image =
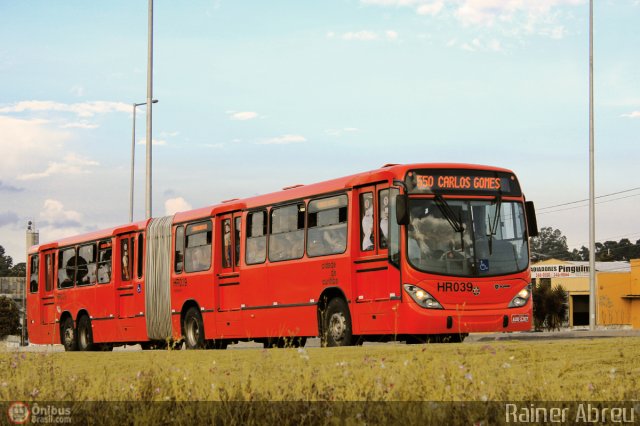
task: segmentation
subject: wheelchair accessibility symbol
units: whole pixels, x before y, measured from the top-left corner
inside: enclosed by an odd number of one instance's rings
[[[489,271],[489,260],[487,259],[479,259],[479,269],[481,272],[485,272]]]

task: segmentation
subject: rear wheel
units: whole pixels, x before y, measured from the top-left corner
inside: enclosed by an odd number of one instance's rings
[[[73,319],[70,317],[66,317],[61,326],[61,341],[64,346],[65,351],[77,351],[77,344],[76,331],[74,328]]]
[[[330,300],[322,314],[322,346],[334,347],[339,346],[350,346],[352,343],[352,327],[350,315],[347,303],[341,298],[335,298]]]
[[[81,351],[90,351],[94,350],[94,346],[93,339],[91,322],[89,316],[83,315],[78,322],[77,335],[78,343],[78,349]]]
[[[204,327],[201,315],[197,308],[191,306],[186,313],[183,322],[183,335],[186,349],[202,349],[205,347],[204,332]]]

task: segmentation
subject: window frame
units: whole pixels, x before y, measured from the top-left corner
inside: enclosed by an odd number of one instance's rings
[[[96,242],[91,242],[93,243],[88,243],[77,246],[76,257],[76,263],[75,286],[80,287],[84,287],[94,285],[97,283],[97,259]],[[86,267],[86,275],[90,275],[89,272],[89,266],[92,265],[96,268],[94,273],[95,281],[83,282],[78,281],[78,273],[80,269],[79,262],[78,262],[81,257],[80,253],[82,249],[87,247],[92,247],[93,251],[93,262],[88,262],[82,267]],[[81,258],[84,260],[84,257]]]
[[[29,268],[30,272],[29,279],[29,293],[38,293],[40,287],[39,284],[39,272],[40,268],[39,263],[39,253],[29,255]],[[35,287],[32,285],[35,281]],[[35,268],[35,274],[33,273]],[[35,275],[35,280],[33,279]]]
[[[113,281],[113,243],[111,239],[106,239],[104,240],[99,240],[97,243],[96,273],[96,280],[98,285],[102,285],[109,284]],[[105,282],[100,282],[99,273],[101,265],[107,265],[108,274],[109,280]],[[100,260],[103,252],[105,253],[110,252],[109,257],[107,261]],[[104,244],[108,245],[105,247],[100,247]]]
[[[245,264],[249,266],[263,264],[266,262],[268,250],[268,214],[267,209],[258,209],[260,210],[249,211],[247,214],[247,218],[245,228]],[[263,238],[264,240],[264,244],[262,260],[250,263],[248,257],[250,253],[250,240],[258,239]],[[263,219],[262,228],[262,234],[254,237],[252,232],[253,222],[253,216],[261,213]]]
[[[277,262],[302,259],[305,255],[306,237],[306,213],[307,207],[305,201],[300,201],[294,203],[279,205],[270,209],[269,216],[269,220],[267,244],[267,256],[270,262],[276,263]],[[285,257],[278,259],[272,259],[272,255],[271,248],[277,240],[271,241],[274,236],[286,238],[285,234],[296,234],[300,232],[302,231],[302,249],[297,257]],[[293,208],[291,207],[296,207],[295,219],[296,221],[296,229],[279,232],[274,232],[273,229],[274,223],[273,216],[277,211]]]
[[[58,253],[57,278],[57,290],[63,290],[70,289],[75,287],[75,279],[77,267],[77,250],[76,246],[61,248]],[[64,262],[64,253],[69,251],[73,251],[73,256],[67,260],[67,264],[72,259],[74,259],[72,270],[73,270],[73,277],[69,279],[67,271],[71,267],[67,266],[61,267],[60,263]],[[65,270],[65,275],[67,276],[67,280],[60,282],[60,272],[61,268]],[[62,284],[68,280],[71,284],[63,286]]]
[[[211,220],[198,220],[200,221],[190,223],[185,226],[184,265],[183,263],[184,273],[195,273],[209,271],[212,266],[213,245],[212,241],[213,233],[213,229]],[[208,255],[205,259],[209,261],[206,268],[202,267],[202,269],[195,269],[191,270],[189,267],[190,263],[187,260],[190,250],[200,249],[202,247],[208,247]],[[191,247],[189,245],[189,237],[199,234],[206,234],[205,239],[206,243],[202,245],[195,245]],[[190,228],[196,227],[197,226],[205,225],[205,231],[196,230],[190,233]]]

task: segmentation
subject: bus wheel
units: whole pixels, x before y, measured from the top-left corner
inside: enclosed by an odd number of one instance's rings
[[[348,307],[345,301],[341,298],[334,298],[328,303],[323,315],[322,346],[334,347],[337,346],[350,346],[352,343],[352,326]]]
[[[195,307],[191,307],[186,312],[183,323],[183,332],[185,345],[186,349],[203,349],[205,346],[203,321],[199,311]]]
[[[77,339],[78,349],[81,351],[93,351],[94,347],[91,322],[88,316],[83,315],[78,322],[77,335],[78,333]]]
[[[71,317],[67,317],[63,322],[61,328],[61,341],[64,346],[65,351],[77,351],[77,345],[76,332],[73,325],[73,321]]]

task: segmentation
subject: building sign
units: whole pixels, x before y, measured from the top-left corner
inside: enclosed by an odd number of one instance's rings
[[[543,265],[535,265],[531,266],[531,274],[532,278],[566,278],[589,277],[589,265],[551,264],[545,264]]]

